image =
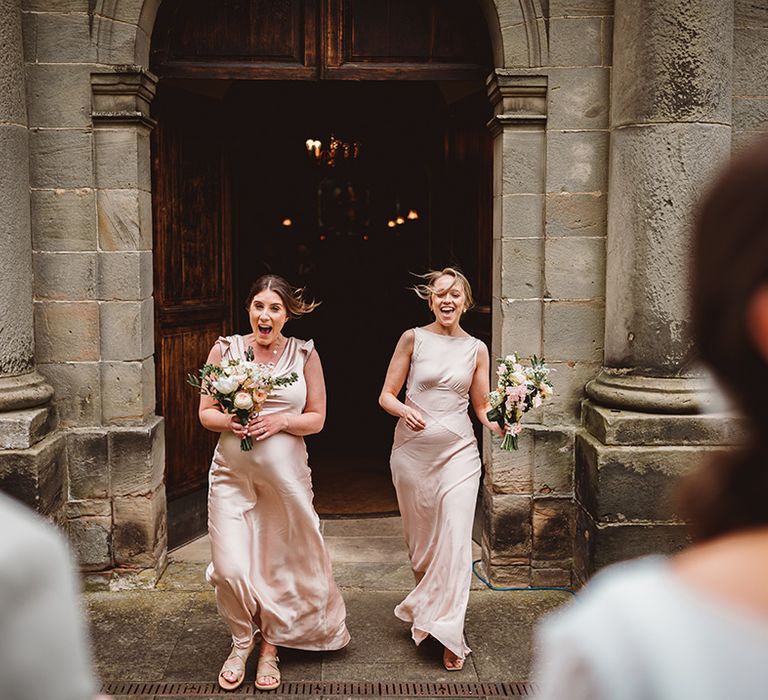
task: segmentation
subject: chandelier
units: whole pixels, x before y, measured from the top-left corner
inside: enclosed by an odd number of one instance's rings
[[[352,161],[358,158],[361,148],[361,143],[357,141],[346,142],[332,134],[326,148],[320,140],[310,138],[305,141],[306,150],[312,159],[319,164],[334,167],[341,161]]]

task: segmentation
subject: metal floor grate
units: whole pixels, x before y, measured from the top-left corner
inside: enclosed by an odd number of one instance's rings
[[[435,682],[349,682],[321,681],[317,682],[284,682],[278,689],[271,691],[257,691],[252,683],[245,683],[236,691],[224,691],[216,683],[204,682],[112,682],[104,684],[101,692],[105,694],[142,697],[163,696],[174,697],[216,696],[241,697],[267,696],[346,697],[383,697],[474,698],[499,697],[529,697],[533,695],[532,683],[525,682],[490,683],[486,682]]]

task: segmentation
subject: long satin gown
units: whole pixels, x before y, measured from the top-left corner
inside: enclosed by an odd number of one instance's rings
[[[441,336],[420,328],[414,328],[414,345],[406,389],[406,403],[420,412],[426,424],[422,431],[411,431],[402,419],[397,422],[390,462],[412,568],[418,585],[395,609],[395,616],[411,624],[412,637],[418,646],[429,634],[462,659],[471,651],[465,642],[463,630],[471,580],[471,534],[481,469],[477,443],[468,413],[469,391],[475,371],[479,340],[472,337]]]
[[[253,450],[241,451],[239,438],[229,431],[221,434],[213,458],[209,477],[208,520],[212,559],[205,576],[215,588],[217,607],[230,628],[234,645],[243,648],[248,646],[256,633],[271,644],[306,650],[334,650],[344,647],[350,639],[345,623],[345,605],[334,580],[329,556],[320,532],[319,519],[314,509],[311,476],[304,439],[285,432],[275,434],[263,441],[253,440]],[[313,342],[290,338],[274,369],[276,375],[298,372],[299,380],[290,386],[276,388],[265,404],[262,414],[284,411],[301,414],[306,402],[305,363],[313,348]],[[242,335],[219,339],[224,357],[244,357],[245,350]]]

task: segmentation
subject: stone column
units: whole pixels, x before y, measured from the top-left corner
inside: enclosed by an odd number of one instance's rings
[[[674,548],[681,540],[683,530],[665,494],[673,478],[701,457],[702,445],[722,445],[732,439],[721,417],[692,415],[712,402],[708,383],[693,367],[688,304],[688,272],[691,213],[705,185],[730,153],[733,32],[733,3],[720,0],[648,0],[616,3],[613,56],[604,368],[588,386],[583,418],[586,429],[577,442],[577,499],[585,519],[583,532],[593,535],[584,551],[583,572],[621,558],[653,550]]]
[[[0,155],[0,197],[2,213],[0,220],[0,376],[0,487],[46,514],[54,514],[63,501],[64,468],[60,450],[55,440],[42,440],[49,431],[49,412],[46,406],[54,391],[35,369],[34,352],[31,228],[30,219],[29,143],[24,75],[21,0],[0,0]]]

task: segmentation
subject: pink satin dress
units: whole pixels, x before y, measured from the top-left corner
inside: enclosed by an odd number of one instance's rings
[[[215,588],[218,610],[229,626],[235,647],[247,647],[257,632],[266,641],[279,646],[318,651],[339,649],[348,644],[350,638],[345,624],[346,608],[333,577],[329,555],[320,532],[320,520],[314,509],[311,476],[304,439],[285,432],[278,433],[262,441],[253,440],[253,450],[241,451],[239,438],[229,431],[221,434],[214,454],[209,476],[208,521],[212,559],[205,576]],[[276,363],[275,373],[281,375],[296,371],[300,379],[290,386],[276,388],[265,404],[263,414],[284,411],[301,414],[306,402],[305,363],[313,348],[313,342],[288,338],[284,351]],[[224,357],[244,357],[245,349],[241,335],[219,339]]]
[[[411,624],[412,638],[418,646],[429,634],[459,657],[464,658],[470,651],[464,638],[463,630],[471,580],[471,533],[481,470],[477,443],[468,413],[469,391],[475,371],[477,352],[481,341],[472,337],[441,336],[415,327],[413,351],[406,389],[406,403],[420,412],[426,424],[422,431],[411,431],[402,419],[397,423],[390,463],[412,567],[417,585],[395,609],[395,616]]]

